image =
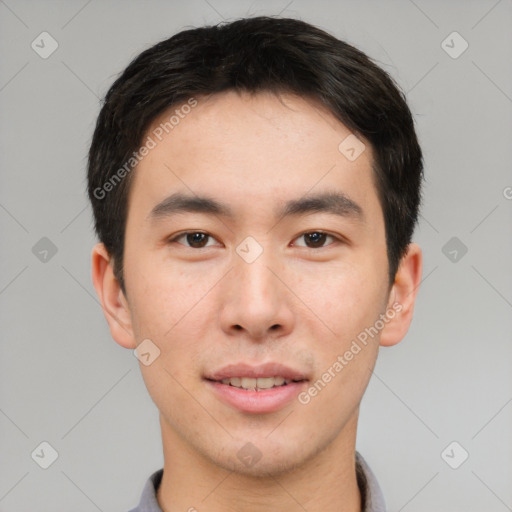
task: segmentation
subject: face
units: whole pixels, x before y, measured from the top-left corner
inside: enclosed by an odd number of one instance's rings
[[[149,392],[160,412],[163,435],[215,465],[249,474],[275,473],[297,467],[321,453],[323,449],[355,435],[358,408],[377,356],[380,334],[389,327],[382,320],[392,302],[389,286],[384,220],[373,179],[371,146],[364,140],[365,149],[355,160],[349,148],[339,145],[352,133],[326,110],[308,100],[290,95],[276,96],[264,93],[251,96],[227,92],[202,99],[159,141],[137,167],[130,190],[124,257],[126,327],[117,340],[125,346],[134,346],[148,339],[161,353],[151,364],[140,367]],[[155,121],[147,136],[169,117],[168,113]],[[361,333],[371,328],[378,331],[363,342]]]

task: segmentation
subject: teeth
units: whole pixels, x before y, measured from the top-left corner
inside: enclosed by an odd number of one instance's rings
[[[256,380],[256,384],[258,389],[268,389],[272,388],[275,384],[275,378],[271,377],[266,377],[268,378],[259,378]]]
[[[224,384],[231,385],[231,386],[248,390],[260,390],[269,389],[287,384],[291,381],[279,376],[277,377],[263,377],[259,378],[237,377],[223,379],[222,382]]]
[[[274,377],[274,381],[275,381],[274,385],[277,386],[278,386],[282,385],[285,381],[286,380],[282,377]]]
[[[241,380],[241,386],[244,390],[245,389],[255,390],[257,386],[257,380],[259,379],[253,378],[249,378],[243,377]]]

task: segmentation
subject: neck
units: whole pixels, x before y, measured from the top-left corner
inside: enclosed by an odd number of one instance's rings
[[[206,509],[210,512],[266,512],[271,509],[286,512],[297,512],[306,510],[310,512],[361,512],[361,498],[356,476],[355,449],[357,414],[325,449],[291,471],[277,472],[263,476],[251,476],[222,468],[198,452],[182,438],[161,418],[162,434],[164,453],[164,472],[156,497],[163,512],[201,511]]]

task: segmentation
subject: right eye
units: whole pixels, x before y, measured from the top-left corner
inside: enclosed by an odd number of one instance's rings
[[[181,233],[169,240],[169,242],[173,242],[180,243],[180,245],[184,245],[187,247],[198,249],[209,247],[205,243],[209,238],[213,239],[213,237],[207,233],[202,232],[198,231],[188,231]],[[179,240],[183,239],[184,238],[189,245],[181,244]]]

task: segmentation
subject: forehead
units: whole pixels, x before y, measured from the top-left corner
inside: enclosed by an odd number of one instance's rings
[[[252,140],[255,145],[240,147],[244,154],[258,154],[258,144],[265,144],[268,150],[271,146],[276,149],[281,148],[287,143],[303,142],[294,149],[298,155],[308,152],[313,148],[327,150],[338,150],[338,142],[350,135],[351,131],[332,114],[319,100],[288,93],[273,94],[267,90],[252,94],[230,90],[225,92],[192,98],[182,104],[174,106],[156,118],[148,130],[148,135],[159,131],[167,143],[174,146],[177,151],[183,142],[198,142],[215,144],[218,148],[229,147],[232,154],[236,152],[236,146],[242,140]],[[322,138],[324,145],[319,145]],[[174,137],[166,136],[174,133]]]
[[[372,149],[366,141],[359,140],[323,106],[314,100],[290,94],[275,95],[266,91],[253,95],[228,91],[223,93],[194,98],[185,104],[192,107],[174,106],[156,119],[147,131],[144,140],[150,137],[155,146],[137,166],[131,189],[131,195],[144,195],[152,207],[176,191],[225,198],[227,202],[243,207],[248,205],[266,207],[272,201],[282,203],[313,192],[340,191],[348,196],[359,195],[351,198],[366,209],[371,198],[376,199],[372,166]],[[347,158],[343,144],[347,140],[359,143],[357,150],[364,149],[356,159]]]

